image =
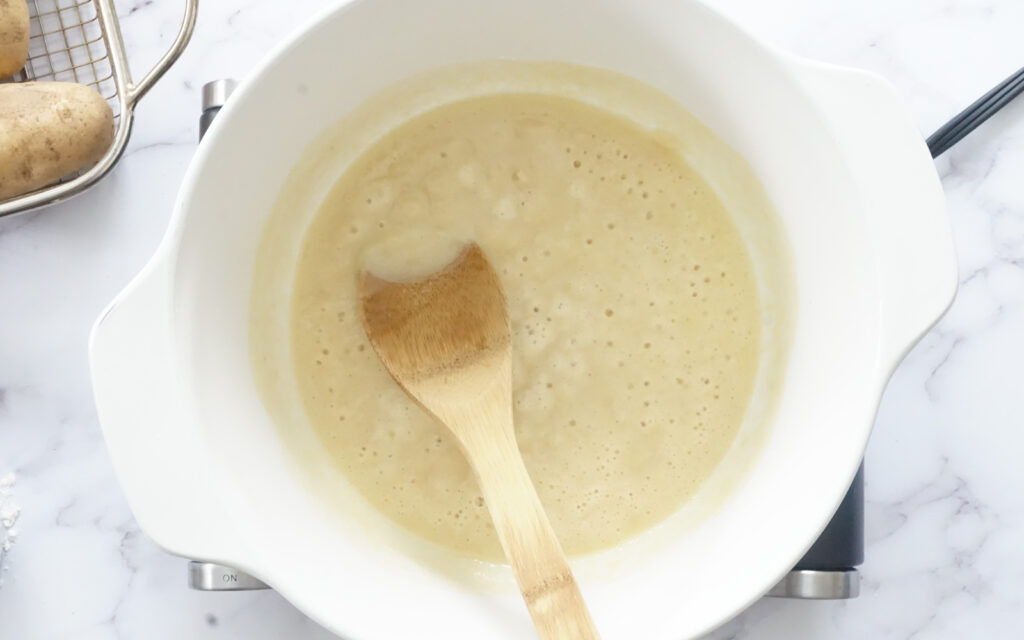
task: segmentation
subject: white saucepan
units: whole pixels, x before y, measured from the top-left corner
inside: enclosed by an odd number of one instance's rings
[[[99,416],[122,487],[143,531],[172,554],[233,565],[263,579],[315,620],[345,637],[362,640],[416,638],[530,638],[531,626],[511,580],[482,590],[362,535],[307,492],[257,394],[249,362],[247,329],[253,265],[261,229],[287,175],[318,134],[373,93],[411,74],[451,64],[500,58],[572,62],[626,73],[671,95],[748,160],[777,208],[792,251],[796,326],[775,423],[761,453],[720,509],[651,556],[599,576],[584,570],[577,573],[597,625],[606,639],[674,639],[694,637],[722,623],[764,593],[796,562],[828,521],[861,461],[882,389],[900,357],[951,303],[956,283],[955,259],[939,182],[924,142],[890,86],[876,76],[801,60],[766,46],[698,2],[683,0],[360,0],[336,4],[270,54],[233,96],[199,149],[182,186],[167,235],[154,258],[99,319],[92,335],[92,369]]]

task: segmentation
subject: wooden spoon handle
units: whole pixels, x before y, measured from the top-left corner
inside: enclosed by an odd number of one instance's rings
[[[478,479],[501,544],[516,575],[517,581],[539,637],[543,640],[595,640],[599,637],[563,551],[546,515],[523,462],[510,429],[497,429],[508,432],[505,437],[484,438],[473,444],[463,443],[474,448],[469,458],[475,465]]]

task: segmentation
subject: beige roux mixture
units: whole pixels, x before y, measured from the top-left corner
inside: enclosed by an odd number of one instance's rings
[[[514,390],[517,439],[538,493],[567,552],[580,553],[612,546],[662,521],[695,493],[729,449],[745,416],[758,368],[762,316],[752,262],[734,222],[710,186],[685,162],[671,140],[613,114],[566,97],[523,93],[474,97],[433,109],[392,130],[358,158],[333,188],[306,234],[294,283],[290,327],[294,371],[305,412],[334,464],[375,508],[422,537],[481,559],[501,557],[489,515],[471,472],[451,436],[393,383],[367,342],[357,312],[356,275],[376,255],[401,256],[409,265],[442,261],[461,240],[477,241],[501,273],[509,304],[514,340]]]

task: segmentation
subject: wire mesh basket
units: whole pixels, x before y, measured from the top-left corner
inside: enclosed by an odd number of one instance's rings
[[[131,131],[134,109],[138,101],[173,64],[184,50],[194,30],[199,0],[185,0],[185,14],[180,30],[168,51],[138,83],[133,83],[113,0],[27,0],[30,17],[30,32],[28,57],[24,69],[12,78],[1,82],[52,81],[76,82],[92,87],[108,102],[114,115],[115,132],[111,146],[96,165],[35,191],[0,202],[0,217],[28,211],[64,200],[83,191],[94,184],[110,171],[123,153]]]

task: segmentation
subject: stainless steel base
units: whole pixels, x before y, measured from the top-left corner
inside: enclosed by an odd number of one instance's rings
[[[768,592],[767,596],[785,598],[833,600],[838,599],[849,599],[858,597],[860,589],[860,576],[858,571],[853,569],[844,571],[822,571],[800,570],[791,571],[774,587]]]
[[[205,562],[191,561],[188,568],[188,583],[190,588],[203,591],[235,591],[269,589],[270,587],[258,579],[243,572],[223,565]]]

